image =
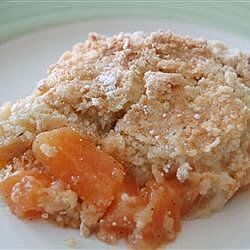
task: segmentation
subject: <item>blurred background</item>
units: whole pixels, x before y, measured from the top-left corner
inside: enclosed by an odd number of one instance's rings
[[[100,0],[98,1],[94,0],[90,1],[83,0],[61,1],[45,0],[41,1],[31,0],[8,0],[10,1],[0,0],[0,41],[6,40],[35,29],[45,27],[49,25],[53,25],[82,20],[114,18],[124,18],[127,20],[133,17],[140,18],[162,19],[187,23],[191,23],[199,25],[207,25],[214,28],[221,29],[238,34],[245,37],[250,38],[250,17],[249,13],[250,9],[250,2],[247,0],[240,1],[220,0],[195,0],[191,1],[179,0],[173,1],[165,0],[155,1],[129,0],[125,1],[121,0],[105,1]]]

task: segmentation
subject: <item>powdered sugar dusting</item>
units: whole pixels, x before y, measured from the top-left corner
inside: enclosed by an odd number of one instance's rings
[[[109,71],[107,72],[102,73],[99,77],[99,81],[103,83],[102,84],[104,90],[107,95],[111,95],[115,92],[116,88],[116,76],[115,72],[112,71],[112,72]]]
[[[192,169],[190,165],[188,165],[190,164],[186,162],[180,166],[177,170],[176,176],[179,181],[182,182],[186,180],[189,176],[189,171],[193,170]]]

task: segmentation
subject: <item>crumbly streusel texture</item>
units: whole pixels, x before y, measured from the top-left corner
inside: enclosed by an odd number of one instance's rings
[[[25,152],[29,155],[29,150],[36,135],[43,131],[66,126],[72,127],[92,137],[97,145],[123,163],[141,186],[152,175],[159,183],[163,177],[175,177],[181,182],[190,181],[199,186],[200,194],[203,197],[191,213],[198,216],[221,208],[240,188],[250,183],[250,56],[237,51],[228,49],[223,43],[181,37],[165,32],[157,32],[149,34],[137,32],[130,34],[121,33],[111,38],[96,34],[90,34],[87,40],[74,46],[73,50],[63,54],[56,64],[49,67],[47,79],[42,80],[32,95],[13,104],[8,103],[2,106],[0,113],[0,163],[5,164],[15,157],[20,157]],[[51,198],[51,205],[62,197],[62,202],[73,200],[74,205],[65,205],[68,210],[61,216],[66,225],[71,225],[73,220],[75,228],[79,226],[80,207],[72,191],[58,186],[54,194],[58,199]],[[60,209],[55,213],[47,209],[49,214],[57,214]]]

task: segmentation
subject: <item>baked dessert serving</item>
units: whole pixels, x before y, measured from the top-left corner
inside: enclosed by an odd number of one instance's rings
[[[102,240],[112,244],[124,238],[133,249],[155,248],[174,239],[181,228],[181,220],[192,217],[199,217],[220,209],[236,194],[238,190],[250,183],[250,56],[239,51],[229,49],[222,43],[213,41],[199,40],[174,35],[168,32],[159,31],[148,35],[142,32],[124,33],[109,37],[91,33],[87,40],[74,46],[72,51],[65,52],[56,64],[49,66],[47,78],[42,80],[31,95],[13,104],[7,103],[0,108],[0,161],[1,173],[0,192],[13,214],[24,219],[35,219],[40,218],[55,222],[61,226],[79,228],[81,233],[86,236],[93,234]]]

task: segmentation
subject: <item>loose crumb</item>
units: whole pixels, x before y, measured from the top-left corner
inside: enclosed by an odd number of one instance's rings
[[[75,248],[77,244],[77,242],[74,238],[70,238],[64,241],[66,246],[70,248]]]

